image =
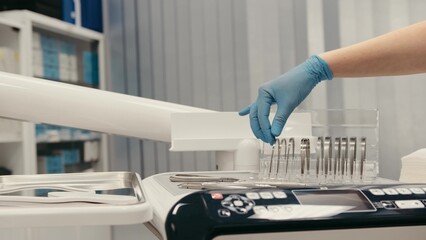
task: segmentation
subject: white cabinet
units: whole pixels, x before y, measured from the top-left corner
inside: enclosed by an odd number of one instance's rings
[[[47,81],[58,81],[96,88],[105,89],[104,45],[103,34],[79,27],[29,11],[9,11],[0,13],[0,70],[30,76],[43,78]],[[37,124],[7,119],[0,119],[0,166],[10,170],[15,174],[57,173],[64,172],[93,171],[108,171],[107,135],[82,130]],[[111,239],[110,226],[100,227],[35,228],[29,229],[0,229],[0,235],[5,236],[9,239],[61,239],[65,236],[69,239]]]

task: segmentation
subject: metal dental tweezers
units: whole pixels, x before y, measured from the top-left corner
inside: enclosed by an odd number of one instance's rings
[[[366,159],[366,137],[362,137],[361,140],[361,151],[360,168],[360,176],[361,180],[363,179],[364,171],[364,166]]]
[[[286,163],[285,174],[287,177],[288,171],[288,166],[289,162],[290,152],[291,150],[292,157],[292,161],[294,165],[295,151],[295,147],[294,138],[290,138],[289,141],[287,150],[286,159]]]
[[[320,174],[320,165],[321,167],[321,172],[323,169],[322,170],[324,155],[324,140],[322,137],[318,137],[317,141],[316,152],[317,159],[316,168],[316,174],[318,178]]]
[[[227,177],[209,176],[204,175],[192,174],[176,174],[169,177],[169,178],[171,182],[235,182],[240,180],[236,178]]]
[[[352,137],[350,138],[349,153],[350,168],[350,172],[351,178],[353,178],[355,171],[356,161],[357,143],[357,139],[356,137]]]
[[[307,174],[309,174],[310,168],[310,140],[307,138],[305,138],[301,140],[301,172],[302,176],[304,174],[305,167],[306,165]]]

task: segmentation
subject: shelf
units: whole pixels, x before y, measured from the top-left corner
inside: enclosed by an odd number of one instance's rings
[[[20,24],[25,23],[23,19],[28,20],[35,26],[46,30],[55,32],[63,34],[67,36],[87,41],[96,40],[100,40],[104,37],[101,33],[88,29],[81,27],[56,19],[40,14],[25,10],[15,10],[13,11],[7,11],[0,13],[0,15],[8,18],[18,20]]]
[[[99,138],[93,138],[89,139],[81,139],[67,140],[49,141],[43,141],[37,142],[38,145],[47,144],[45,145],[58,144],[69,144],[82,142],[91,141],[101,141],[101,139]]]

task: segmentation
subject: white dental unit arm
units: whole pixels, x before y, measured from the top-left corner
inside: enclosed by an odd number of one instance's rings
[[[214,111],[166,102],[78,86],[18,75],[0,72],[0,117],[39,123],[44,123],[77,128],[144,139],[166,142],[171,142],[171,115],[177,113],[214,113]],[[171,150],[182,151],[218,151],[217,157],[220,170],[234,170],[233,157],[237,156],[241,161],[250,163],[250,169],[239,169],[246,164],[236,164],[238,170],[254,170],[257,166],[259,147],[259,142],[253,138],[248,126],[248,121],[233,113],[236,125],[229,125],[233,123],[217,123],[214,118],[208,121],[204,118],[202,125],[208,132],[212,125],[214,129],[229,129],[238,128],[240,132],[229,133],[234,137],[231,141],[228,136],[221,136],[226,141],[224,145],[218,135],[215,140],[201,146],[195,144],[192,150],[190,146],[180,147],[172,147]],[[189,116],[183,115],[183,119],[177,115],[179,121],[177,139],[182,137],[182,130],[192,134],[196,131],[202,135],[204,130],[188,128],[189,124],[185,124],[186,120],[192,122]],[[191,139],[190,143],[200,142],[199,139]],[[206,132],[205,137],[210,136]],[[241,151],[235,151],[240,147]],[[246,124],[241,126],[242,121]]]

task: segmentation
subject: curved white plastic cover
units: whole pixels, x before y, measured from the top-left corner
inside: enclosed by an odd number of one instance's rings
[[[102,173],[81,173],[59,174],[22,175],[4,176],[0,177],[0,227],[27,227],[50,226],[116,225],[144,223],[152,220],[152,208],[146,201],[138,173],[122,172],[104,172]],[[28,190],[41,189],[55,189],[45,197],[28,196]],[[119,194],[111,194],[120,190]],[[20,195],[16,195],[15,191],[19,191]]]
[[[240,117],[237,112],[180,112],[171,114],[171,138],[172,142],[171,151],[233,151],[237,149],[240,142],[245,139],[256,139],[251,130],[248,117]],[[302,136],[312,136],[312,127],[311,114],[307,112],[305,113],[294,113],[290,116],[282,133],[280,136],[289,136],[293,137]],[[272,119],[274,114],[271,114]]]

